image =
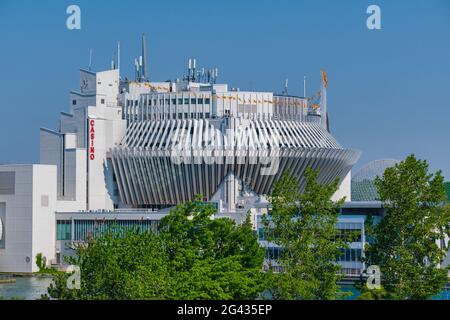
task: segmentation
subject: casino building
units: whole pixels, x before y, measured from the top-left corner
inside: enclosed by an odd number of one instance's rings
[[[146,42],[143,35],[142,54],[135,62],[136,77],[133,81],[120,77],[120,59],[116,58],[110,70],[98,72],[81,69],[79,88],[69,93],[69,111],[61,113],[57,127],[40,129],[40,163],[35,165],[0,165],[0,272],[21,272],[28,273],[37,271],[35,256],[42,252],[49,264],[62,265],[64,255],[73,254],[73,245],[101,232],[114,222],[124,227],[137,225],[154,230],[159,221],[175,205],[192,199],[198,194],[217,207],[216,217],[231,217],[239,222],[250,212],[255,231],[260,230],[260,216],[268,211],[266,197],[275,182],[287,169],[297,177],[300,189],[304,187],[303,173],[307,167],[320,170],[318,181],[328,183],[339,177],[342,182],[334,198],[344,197],[351,202],[351,169],[360,156],[360,151],[343,148],[330,133],[327,112],[326,93],[328,82],[324,71],[320,91],[313,99],[289,95],[286,88],[283,93],[244,91],[217,82],[218,69],[197,68],[195,59],[189,59],[185,77],[164,82],[150,81],[147,73]],[[371,208],[381,214],[381,204],[366,203],[359,205],[348,201],[338,224],[342,230],[360,230],[361,238],[353,244],[341,263],[345,274],[358,275],[363,267],[361,261],[364,239],[364,216],[358,214],[358,209]],[[267,247],[268,259],[276,258],[278,249],[261,238],[261,244]]]

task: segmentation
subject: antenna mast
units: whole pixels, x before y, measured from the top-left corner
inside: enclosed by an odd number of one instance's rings
[[[306,76],[304,76],[303,85],[303,97],[306,98]]]
[[[288,79],[287,80],[286,78],[285,83],[283,94],[285,95],[288,95]]]
[[[117,69],[121,70],[120,69],[120,43],[118,40],[117,45]]]
[[[147,45],[146,36],[144,32],[142,35],[142,55],[143,59],[142,66],[142,81],[148,81],[147,64]]]
[[[89,58],[89,71],[91,71],[92,63],[92,49],[90,49]]]
[[[323,127],[328,131],[329,131],[328,121],[327,100],[327,94],[328,78],[326,73],[324,69],[321,72],[322,77],[322,81],[320,97],[320,108],[322,123]]]

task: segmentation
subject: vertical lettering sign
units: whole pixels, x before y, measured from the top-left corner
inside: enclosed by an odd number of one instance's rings
[[[94,160],[95,158],[95,149],[94,145],[95,135],[95,120],[91,119],[89,122],[89,128],[90,126],[89,133],[89,142],[90,140],[89,147],[89,156],[90,160]]]

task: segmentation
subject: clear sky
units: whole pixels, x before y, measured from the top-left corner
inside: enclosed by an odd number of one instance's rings
[[[329,80],[328,103],[332,133],[343,146],[360,149],[363,153],[356,169],[371,160],[383,158],[402,159],[411,153],[429,162],[432,170],[442,169],[446,178],[450,179],[450,0],[367,1],[353,0],[341,1],[331,0],[289,1],[285,0],[159,1],[128,0],[124,1],[49,1],[0,0],[0,162],[39,162],[39,130],[40,126],[56,129],[59,112],[69,110],[68,91],[78,88],[78,69],[88,67],[89,49],[93,48],[93,70],[108,68],[118,40],[122,47],[122,76],[133,77],[133,58],[139,54],[141,32],[148,33],[150,80],[162,81],[183,76],[186,57],[196,57],[199,65],[220,67],[219,80],[242,89],[267,90],[281,92],[285,78],[289,78],[289,93],[302,94],[303,76],[307,76],[309,95],[320,88],[320,69],[326,68]],[[366,9],[371,3],[381,6],[382,30],[368,30],[366,26]],[[75,3],[81,7],[81,30],[67,30],[66,25],[66,7]]]

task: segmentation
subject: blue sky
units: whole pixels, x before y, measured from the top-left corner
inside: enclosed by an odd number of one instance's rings
[[[301,95],[303,76],[307,76],[309,93],[318,90],[320,83],[320,69],[326,68],[329,80],[328,103],[332,133],[343,146],[360,149],[363,153],[356,169],[371,160],[383,158],[403,158],[412,153],[429,162],[432,170],[442,169],[446,178],[450,180],[450,0],[342,1],[328,0],[292,1],[235,1],[177,1],[99,1],[46,1],[0,0],[0,162],[32,163],[39,160],[39,127],[57,128],[59,111],[68,111],[68,91],[78,88],[78,69],[89,64],[89,48],[93,48],[93,70],[108,68],[118,39],[122,46],[122,76],[133,76],[132,61],[139,52],[141,32],[146,32],[149,39],[149,71],[152,81],[178,78],[183,74],[186,57],[196,57],[199,65],[220,67],[220,80],[242,89],[281,91],[285,78],[289,78],[289,92]],[[382,12],[382,30],[371,31],[366,28],[366,8],[371,4],[380,5]],[[81,7],[82,30],[66,29],[66,7],[74,3]]]

